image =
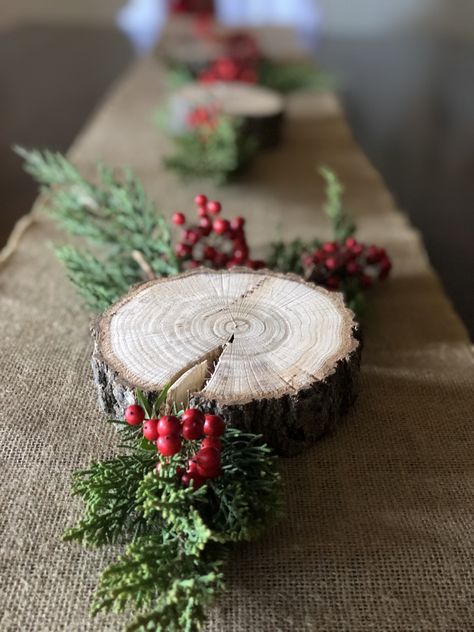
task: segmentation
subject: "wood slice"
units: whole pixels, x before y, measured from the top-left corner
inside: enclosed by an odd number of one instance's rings
[[[169,128],[173,133],[181,133],[188,128],[188,115],[195,107],[214,105],[225,114],[243,119],[244,123],[243,133],[253,135],[259,143],[260,147],[267,148],[275,146],[280,141],[284,107],[284,100],[280,94],[270,89],[241,82],[218,82],[211,84],[204,84],[193,82],[180,87],[171,97]]]
[[[122,416],[125,407],[134,401],[133,390],[137,386],[150,396],[171,383],[167,405],[189,403],[221,415],[233,425],[262,435],[281,454],[295,454],[335,425],[354,399],[360,358],[360,343],[352,312],[345,307],[342,296],[306,282],[297,276],[238,268],[228,271],[215,271],[201,268],[178,276],[155,280],[137,286],[104,313],[94,325],[95,347],[92,363],[101,404],[107,412]]]

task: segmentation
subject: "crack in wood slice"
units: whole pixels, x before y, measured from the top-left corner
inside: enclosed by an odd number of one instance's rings
[[[170,278],[153,281],[138,286],[108,310],[95,325],[96,347],[93,360],[94,373],[103,406],[109,411],[120,412],[133,398],[133,388],[137,387],[152,395],[171,383],[167,405],[188,398],[209,410],[220,410],[233,424],[239,417],[241,426],[261,433],[282,452],[291,453],[313,440],[336,421],[353,400],[360,353],[360,346],[352,313],[344,305],[341,295],[318,288],[295,276],[242,268],[229,271],[214,271],[201,269]],[[308,400],[317,402],[316,419],[309,419]],[[276,439],[275,428],[281,430],[281,437]]]

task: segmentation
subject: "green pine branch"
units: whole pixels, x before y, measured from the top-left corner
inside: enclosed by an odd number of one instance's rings
[[[200,629],[206,617],[206,610],[212,603],[217,593],[221,592],[224,587],[222,568],[222,552],[218,549],[199,556],[184,553],[179,539],[161,535],[148,535],[139,538],[129,545],[123,555],[102,574],[92,607],[93,614],[103,611],[121,612],[131,607],[140,613],[127,628],[127,632],[172,631],[184,631],[193,632]]]
[[[334,77],[316,68],[314,64],[310,62],[276,62],[266,59],[260,63],[258,68],[259,78],[259,84],[285,94],[298,90],[312,90],[317,91],[334,89],[336,85]]]
[[[187,131],[175,138],[175,154],[164,159],[166,167],[175,171],[183,178],[194,177],[209,177],[218,184],[224,184],[245,167],[251,160],[259,147],[252,136],[242,133],[242,121],[236,118],[221,115],[215,129],[204,135],[199,129]]]
[[[102,573],[92,606],[92,613],[133,611],[135,618],[126,629],[131,632],[200,630],[205,619],[207,609],[224,586],[222,569],[230,551],[226,544],[256,538],[281,512],[281,485],[275,458],[259,436],[228,427],[222,438],[222,471],[217,478],[208,481],[197,490],[182,484],[178,470],[184,471],[188,460],[197,450],[198,442],[186,442],[179,454],[167,458],[160,456],[152,443],[144,439],[140,428],[130,426],[123,421],[109,420],[119,426],[123,455],[95,464],[75,475],[71,493],[81,497],[85,505],[84,516],[75,527],[66,531],[64,539],[94,546],[129,542],[123,554]],[[145,407],[148,415],[155,416],[166,396],[166,388],[152,402],[138,389],[135,394],[136,401]]]
[[[130,265],[128,261],[120,258],[111,257],[106,261],[99,259],[88,251],[84,251],[69,245],[55,247],[56,256],[65,266],[68,277],[84,300],[87,307],[93,311],[99,312],[104,310],[120,296],[127,292],[130,286],[137,282],[137,273],[136,266]]]
[[[164,276],[179,273],[179,265],[172,246],[170,228],[148,197],[142,185],[128,168],[118,173],[103,164],[98,164],[95,184],[84,179],[76,168],[62,154],[48,151],[28,150],[17,146],[16,151],[24,160],[24,168],[39,184],[46,196],[48,212],[63,230],[86,241],[88,248],[58,248],[57,253],[67,270],[69,277],[89,307],[95,310],[102,310],[121,295],[133,284],[154,276]]]
[[[212,533],[210,529],[205,523],[199,511],[199,504],[205,502],[204,497],[207,491],[205,486],[195,491],[192,486],[186,487],[182,485],[176,473],[179,461],[175,459],[162,465],[159,476],[153,471],[144,477],[136,493],[137,503],[147,520],[161,519],[167,532],[181,538],[183,549],[187,555],[198,555],[212,538]]]
[[[322,166],[318,171],[325,181],[325,197],[324,212],[331,222],[332,226],[334,240],[342,243],[356,232],[356,226],[352,218],[345,210],[343,206],[342,197],[344,191],[344,187],[334,171],[326,167]]]
[[[233,428],[228,428],[222,439],[223,444],[222,459],[222,472],[220,476],[208,482],[209,491],[208,504],[202,510],[205,521],[213,531],[217,540],[223,542],[247,541],[258,537],[267,526],[280,515],[282,510],[281,483],[276,457],[258,435],[248,434]]]
[[[267,262],[268,267],[285,273],[291,272],[299,275],[303,275],[303,271],[302,258],[305,252],[311,251],[316,249],[321,245],[321,240],[313,240],[309,242],[300,239],[296,239],[290,242],[286,242],[282,240],[272,243],[270,253]]]
[[[325,182],[325,200],[323,208],[325,214],[331,222],[333,241],[342,242],[356,232],[356,225],[343,206],[342,197],[344,189],[335,172],[324,166],[318,170]],[[312,252],[320,246],[321,240],[304,241],[299,238],[291,242],[279,241],[272,243],[270,255],[267,262],[269,267],[284,272],[292,272],[299,275],[303,274],[302,258],[305,253]]]
[[[77,525],[67,530],[63,537],[65,541],[76,541],[89,546],[97,546],[118,542],[123,535],[140,533],[145,527],[145,521],[136,499],[137,491],[144,477],[157,462],[156,451],[147,451],[143,450],[102,462],[96,463],[86,470],[76,472],[72,487],[72,494],[80,496],[85,504],[84,516]]]

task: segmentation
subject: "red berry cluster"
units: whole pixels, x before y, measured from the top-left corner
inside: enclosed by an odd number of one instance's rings
[[[207,106],[199,106],[193,109],[188,113],[186,121],[189,128],[208,134],[215,130],[219,122],[219,113],[218,108],[214,105]]]
[[[387,277],[391,269],[391,262],[385,250],[373,245],[367,246],[350,237],[344,243],[330,242],[325,243],[313,253],[303,255],[302,262],[306,277],[315,282],[325,286],[329,289],[339,289],[345,280],[354,279],[364,288],[370,288],[377,279],[383,280]]]
[[[212,62],[209,67],[202,71],[198,76],[199,82],[207,84],[221,81],[224,82],[231,82],[238,81],[253,84],[257,83],[259,77],[256,69],[254,65],[244,60],[229,56],[219,58]]]
[[[173,213],[172,220],[175,225],[183,227],[180,241],[176,245],[175,251],[177,256],[184,263],[186,268],[195,268],[201,265],[216,269],[231,268],[237,265],[241,265],[256,269],[264,267],[265,262],[251,259],[245,232],[245,219],[239,215],[230,221],[220,216],[222,207],[219,201],[209,201],[205,195],[200,194],[196,196],[195,200],[198,223],[194,224],[187,224],[186,216],[180,212]]]
[[[156,445],[157,450],[163,457],[170,457],[182,451],[184,441],[194,441],[202,439],[199,449],[192,457],[188,458],[185,471],[178,467],[177,474],[184,485],[188,486],[192,483],[195,490],[200,487],[209,479],[216,478],[221,473],[221,455],[222,445],[220,437],[225,433],[225,422],[220,416],[210,414],[204,415],[200,410],[193,408],[185,410],[180,420],[177,416],[167,415],[157,419],[145,419],[145,411],[140,405],[129,405],[125,411],[125,421],[131,425],[142,425],[143,437]]]

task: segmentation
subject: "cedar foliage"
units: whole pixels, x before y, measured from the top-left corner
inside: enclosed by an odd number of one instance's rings
[[[125,546],[123,553],[101,575],[92,606],[92,613],[132,611],[135,617],[126,630],[133,631],[199,630],[204,622],[207,609],[224,586],[223,566],[228,556],[230,544],[257,538],[281,512],[280,478],[276,468],[276,459],[259,437],[228,427],[222,438],[222,470],[219,476],[198,489],[183,486],[177,473],[178,468],[184,468],[187,460],[198,448],[198,442],[185,442],[181,452],[170,458],[162,458],[151,443],[143,439],[140,428],[130,427],[124,421],[112,420],[120,432],[122,454],[91,466],[75,474],[72,489],[84,501],[84,514],[77,525],[65,531],[64,540],[78,542],[86,546],[119,545]],[[148,402],[141,391],[137,391],[136,400],[145,406],[148,417],[156,414],[167,392],[163,391],[153,403]]]
[[[87,306],[94,311],[102,311],[123,294],[132,285],[147,278],[146,272],[139,262],[144,260],[156,277],[179,273],[179,265],[172,246],[170,226],[157,211],[140,182],[130,169],[124,169],[117,173],[111,168],[101,163],[97,165],[96,184],[86,180],[72,164],[62,154],[49,151],[27,150],[17,146],[16,151],[24,160],[24,168],[39,184],[46,197],[46,207],[53,218],[63,230],[84,240],[88,246],[63,246],[56,249],[57,256],[66,268],[68,276],[83,298]]]
[[[174,171],[181,177],[185,179],[190,177],[195,178],[205,177],[209,178],[219,185],[224,184],[230,180],[248,165],[258,149],[258,143],[250,136],[242,132],[243,120],[225,115],[219,115],[217,123],[213,129],[190,128],[175,138],[175,153],[165,159],[165,166]]]

